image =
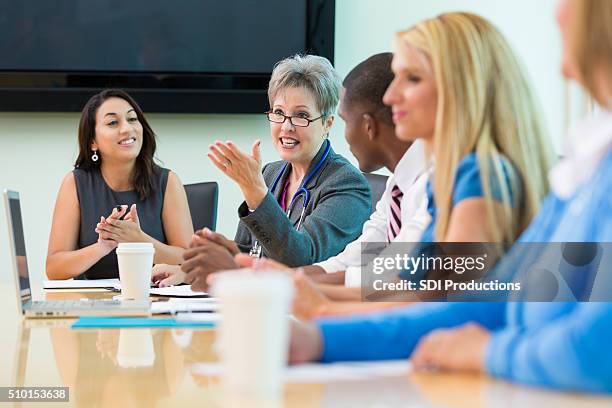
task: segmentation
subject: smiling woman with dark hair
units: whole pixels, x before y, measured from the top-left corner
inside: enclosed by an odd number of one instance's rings
[[[79,154],[73,171],[67,174],[63,181],[57,198],[51,231],[46,266],[47,276],[51,279],[66,279],[71,278],[94,279],[119,277],[115,249],[120,242],[152,242],[155,248],[155,263],[178,264],[193,232],[185,191],[179,179],[174,173],[155,164],[154,157],[156,146],[155,135],[137,103],[125,91],[110,89],[94,95],[83,108],[78,131]]]

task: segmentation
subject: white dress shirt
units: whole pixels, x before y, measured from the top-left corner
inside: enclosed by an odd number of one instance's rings
[[[325,261],[315,264],[321,267],[328,273],[346,271],[345,280],[345,285],[351,287],[360,286],[361,280],[361,242],[386,242],[388,225],[391,214],[390,204],[392,187],[397,184],[403,194],[401,205],[401,229],[393,242],[418,242],[423,232],[431,220],[427,207],[426,185],[428,178],[428,171],[423,142],[417,139],[410,147],[398,163],[393,174],[388,178],[385,190],[381,198],[376,205],[376,210],[364,225],[360,237],[346,246],[343,252]]]

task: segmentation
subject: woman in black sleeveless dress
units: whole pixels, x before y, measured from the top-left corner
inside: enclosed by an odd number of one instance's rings
[[[54,212],[45,271],[49,279],[97,279],[119,277],[115,249],[120,242],[152,242],[155,248],[155,263],[178,264],[182,262],[182,254],[189,244],[193,230],[185,191],[176,174],[155,164],[154,155],[156,147],[155,136],[137,103],[125,91],[110,89],[93,96],[83,108],[78,131],[79,153],[74,170],[66,175],[60,188]]]

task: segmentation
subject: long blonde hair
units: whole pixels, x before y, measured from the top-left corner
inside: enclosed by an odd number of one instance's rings
[[[577,62],[580,80],[594,99],[604,106],[608,106],[612,101],[603,100],[602,89],[597,88],[597,75],[607,74],[608,87],[612,81],[610,73],[612,69],[612,0],[582,0],[573,2],[577,9],[572,10],[572,15],[570,31],[570,52]]]
[[[537,211],[541,200],[548,190],[547,173],[551,160],[546,133],[540,121],[536,104],[520,65],[502,34],[490,23],[477,15],[466,13],[449,13],[424,21],[397,35],[397,48],[399,55],[406,46],[414,46],[427,57],[433,69],[438,97],[434,139],[435,173],[433,188],[437,211],[435,238],[441,242],[446,235],[451,215],[453,189],[457,167],[465,155],[476,153],[487,211],[486,215],[494,241],[510,245],[528,224]],[[501,186],[496,195],[502,199],[503,215],[501,220],[495,219],[492,185]],[[505,175],[499,157],[509,160]]]

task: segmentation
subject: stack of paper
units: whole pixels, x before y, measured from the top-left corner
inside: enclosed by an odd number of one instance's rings
[[[70,279],[68,280],[44,280],[43,285],[43,289],[87,289],[92,288],[113,289],[115,286],[120,284],[118,279],[106,279],[84,280],[80,280]]]
[[[151,303],[151,314],[173,314],[187,312],[217,312],[219,304],[215,298],[190,299],[174,298],[167,301],[159,301]]]
[[[411,369],[409,361],[405,359],[403,360],[396,360],[369,362],[342,362],[326,364],[324,363],[317,363],[303,364],[287,367],[285,371],[284,381],[288,383],[319,383],[341,381],[346,381],[369,380],[379,378],[403,376],[409,373]],[[195,374],[210,376],[219,376],[222,372],[222,366],[218,363],[197,363],[191,365],[190,370]]]
[[[150,293],[151,295],[171,297],[208,297],[208,293],[206,292],[193,291],[191,288],[191,285],[180,285],[178,286],[173,286],[161,288],[151,288]]]

